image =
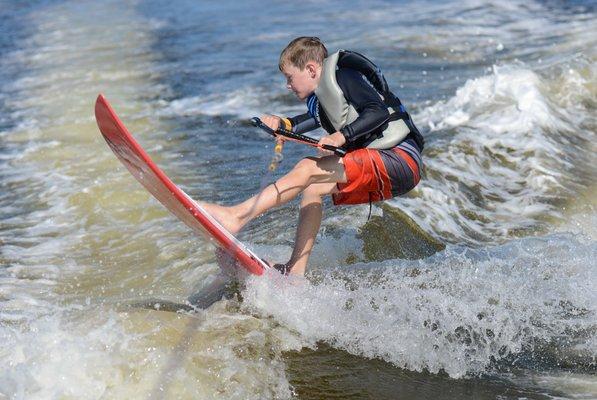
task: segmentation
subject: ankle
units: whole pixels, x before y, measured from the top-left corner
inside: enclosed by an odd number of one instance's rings
[[[288,274],[297,275],[305,275],[306,265],[297,261],[295,261],[291,260],[285,264],[286,267],[288,271]]]

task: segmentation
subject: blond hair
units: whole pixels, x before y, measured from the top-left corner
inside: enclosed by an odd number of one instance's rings
[[[291,65],[301,70],[303,70],[309,61],[314,61],[321,65],[324,59],[328,56],[328,52],[325,46],[318,37],[298,37],[291,41],[281,53],[279,61],[279,69],[282,71],[286,66]]]

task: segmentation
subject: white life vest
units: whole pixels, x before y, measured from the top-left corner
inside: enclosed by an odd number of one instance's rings
[[[342,90],[338,84],[336,78],[337,66],[340,50],[324,59],[319,84],[315,92],[320,105],[324,110],[330,122],[337,131],[356,120],[359,115],[355,108],[350,104],[347,101]],[[405,139],[410,132],[409,128],[403,119],[395,119],[389,121],[387,128],[384,130],[382,135],[370,143],[366,148],[379,149],[387,149],[392,148]],[[392,107],[388,107],[388,111],[391,116],[397,112]],[[383,97],[380,93],[380,98],[383,102]]]

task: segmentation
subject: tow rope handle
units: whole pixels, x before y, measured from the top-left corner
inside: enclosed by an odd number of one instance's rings
[[[334,146],[325,144],[323,145],[319,145],[319,141],[317,139],[304,135],[295,133],[290,131],[283,128],[279,128],[275,131],[266,125],[257,117],[251,118],[251,123],[255,126],[260,128],[271,135],[275,137],[281,136],[286,139],[294,141],[314,147],[322,148],[326,150],[331,151],[339,157],[344,157],[347,151],[339,147]]]

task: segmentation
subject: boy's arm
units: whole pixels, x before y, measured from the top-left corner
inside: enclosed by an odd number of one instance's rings
[[[346,139],[346,143],[350,144],[362,137],[369,134],[378,129],[388,122],[389,118],[389,113],[379,94],[363,77],[359,72],[349,69],[341,69],[337,71],[336,77],[338,84],[342,90],[348,102],[355,108],[359,115],[357,119],[340,130]]]
[[[286,129],[290,130],[295,133],[302,134],[313,130],[320,127],[320,125],[316,119],[312,117],[310,113],[306,113],[294,117],[286,118],[282,118],[282,124]]]

